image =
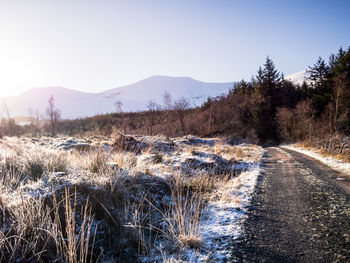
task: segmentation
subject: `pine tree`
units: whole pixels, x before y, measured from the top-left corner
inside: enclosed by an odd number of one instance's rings
[[[257,85],[254,91],[258,92],[262,97],[262,98],[273,101],[273,97],[277,92],[277,86],[280,80],[281,80],[280,75],[280,74],[275,67],[275,66],[272,60],[271,60],[268,56],[264,65],[264,69],[263,70],[260,66],[259,68],[257,77],[256,75]]]
[[[311,80],[311,84],[315,87],[319,86],[317,85],[322,85],[322,82],[328,77],[330,70],[329,66],[326,63],[320,56],[317,61],[314,65],[315,66],[311,67],[309,65],[309,70],[308,68],[307,72],[310,73],[309,80]]]
[[[253,123],[258,137],[260,142],[264,143],[268,141],[272,141],[279,142],[277,127],[276,116],[276,107],[278,106],[279,102],[280,76],[280,74],[277,70],[272,60],[268,56],[263,68],[259,68],[255,81],[254,97],[255,101],[255,107],[252,112]]]
[[[312,93],[311,101],[311,105],[315,113],[315,117],[320,117],[324,113],[326,108],[331,101],[332,88],[332,84],[330,81],[330,68],[320,56],[318,60],[313,67],[309,67],[309,71],[310,75],[309,79],[313,88]]]

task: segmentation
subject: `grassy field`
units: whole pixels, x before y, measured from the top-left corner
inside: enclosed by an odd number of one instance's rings
[[[263,152],[261,148],[253,145],[243,144],[234,146],[219,138],[205,139],[189,136],[178,138],[169,138],[158,136],[125,136],[118,134],[110,137],[94,136],[86,138],[74,138],[62,137],[54,138],[40,137],[4,138],[0,142],[0,262],[123,262],[152,261],[167,262],[183,260],[188,251],[204,251],[210,249],[210,238],[204,230],[210,228],[210,222],[205,218],[215,211],[209,209],[215,204],[231,204],[235,207],[241,207],[245,184],[255,184],[243,178],[260,162]]]

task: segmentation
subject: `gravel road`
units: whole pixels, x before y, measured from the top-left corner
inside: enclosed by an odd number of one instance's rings
[[[244,224],[244,233],[239,240],[233,241],[233,257],[229,262],[350,262],[350,194],[346,184],[347,180],[337,181],[342,175],[326,166],[318,161],[297,152],[276,147],[269,147],[264,162],[264,172],[260,177],[248,211],[248,218]]]

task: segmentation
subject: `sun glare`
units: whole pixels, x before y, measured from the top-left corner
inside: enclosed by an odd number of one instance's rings
[[[33,51],[25,47],[25,43],[11,43],[4,41],[0,44],[0,70],[1,74],[0,83],[0,97],[15,95],[17,95],[28,89],[33,87],[40,83],[43,78],[44,74],[42,67],[40,67],[40,55],[39,51],[36,56]]]
[[[1,81],[0,96],[0,97],[13,96],[18,95],[32,87],[36,87],[35,83],[35,79],[31,77],[34,76],[32,69],[29,67],[23,67],[24,69],[23,70],[19,70],[20,65],[16,63],[15,67],[10,68],[10,67],[3,71],[0,67],[1,72],[6,72],[6,76],[3,77]],[[32,84],[27,84],[29,83],[34,83]]]

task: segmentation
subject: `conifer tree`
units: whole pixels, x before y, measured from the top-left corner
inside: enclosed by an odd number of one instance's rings
[[[323,81],[327,78],[330,69],[329,68],[325,61],[320,57],[319,57],[316,63],[311,67],[309,65],[309,70],[308,68],[307,72],[310,73],[309,80],[311,80],[311,84],[315,87],[322,85]]]
[[[331,100],[332,89],[332,85],[329,81],[330,69],[326,62],[320,57],[319,57],[318,61],[312,66],[314,67],[309,67],[309,71],[306,71],[310,73],[309,79],[313,88],[312,92],[311,105],[315,113],[315,117],[320,117],[324,113],[327,106]]]
[[[277,129],[277,123],[275,119],[276,115],[276,108],[279,103],[279,98],[280,79],[281,81],[280,75],[273,62],[268,56],[263,68],[259,68],[255,81],[254,97],[255,101],[255,107],[252,112],[253,118],[253,123],[258,137],[260,142],[264,143],[268,141],[273,141],[277,142],[279,141]]]

